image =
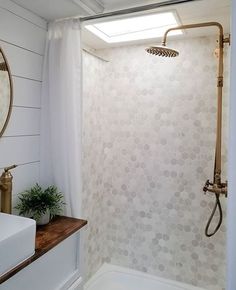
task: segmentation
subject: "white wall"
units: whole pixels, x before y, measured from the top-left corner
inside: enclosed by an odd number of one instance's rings
[[[39,17],[8,0],[0,0],[0,44],[7,57],[13,78],[14,90],[14,97],[12,114],[7,128],[2,138],[0,138],[0,168],[14,164],[20,165],[13,171],[14,181],[13,186],[14,201],[16,194],[33,185],[39,180],[39,148],[40,126],[40,108],[41,104],[40,97],[41,91],[42,69],[43,58],[47,25],[45,21]]]
[[[236,229],[235,225],[236,215],[236,149],[235,151],[236,145],[236,84],[235,80],[236,62],[236,2],[235,0],[231,2],[233,5],[232,10],[233,16],[231,28],[232,29],[231,34],[232,38],[231,51],[231,80],[230,103],[230,132],[229,155],[229,163],[228,167],[229,177],[229,187],[228,210],[228,227],[227,260],[227,264],[228,268],[227,271],[228,277],[228,281],[227,290],[236,290],[236,278],[235,274],[236,264]]]

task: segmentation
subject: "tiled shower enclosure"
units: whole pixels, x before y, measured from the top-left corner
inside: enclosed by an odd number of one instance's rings
[[[107,63],[87,54],[83,57],[84,88],[83,111],[83,160],[84,182],[83,215],[89,221],[86,261],[90,276],[105,262],[128,267],[159,276],[181,281],[213,290],[223,290],[225,283],[225,252],[226,232],[225,221],[219,232],[211,239],[204,237],[204,228],[214,203],[213,196],[203,194],[202,187],[207,179],[212,179],[213,171],[216,121],[216,80],[217,62],[214,56],[215,38],[202,37],[184,40],[172,41],[169,45],[179,50],[180,56],[173,59],[155,57],[147,54],[143,45],[109,49],[100,52],[111,61]],[[227,114],[228,82],[227,50],[226,54],[224,109]],[[224,134],[227,130],[226,116],[224,122]],[[222,160],[226,162],[226,149]],[[225,215],[225,201],[222,197],[223,206]],[[223,142],[228,143],[226,134]]]

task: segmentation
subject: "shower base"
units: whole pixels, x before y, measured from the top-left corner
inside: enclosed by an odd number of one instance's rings
[[[84,290],[204,290],[206,289],[196,287],[186,284],[165,279],[150,275],[137,271],[126,268],[115,266],[108,264],[104,264],[100,269],[85,285]]]

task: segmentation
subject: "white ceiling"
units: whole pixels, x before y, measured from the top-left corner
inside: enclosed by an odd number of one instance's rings
[[[24,8],[25,8],[31,11],[48,21],[49,21],[62,18],[70,17],[80,15],[86,15],[86,12],[83,10],[76,4],[71,0],[11,0]]]
[[[86,16],[87,14],[86,12],[71,0],[12,0],[12,1],[25,8],[31,11],[40,16],[46,20],[49,21],[57,19],[70,17],[77,16]],[[136,6],[140,6],[155,3],[161,2],[164,0],[89,0],[88,1],[96,1],[100,3],[104,6],[106,12],[110,11],[115,10],[123,9]],[[84,0],[85,3],[87,0]]]
[[[156,11],[171,10],[176,10],[182,24],[203,22],[212,21],[217,21],[222,24],[226,33],[229,33],[230,29],[230,16],[231,0],[198,0],[198,1],[175,5],[159,9]],[[75,16],[83,16],[88,15],[86,12],[71,0],[11,0],[23,7],[30,10],[48,21],[63,18]],[[147,5],[148,4],[161,2],[164,0],[88,0],[91,1],[99,1],[104,6],[105,12],[112,11],[137,6]],[[96,49],[120,45],[116,44],[109,45],[84,29],[83,32],[83,41],[89,46]],[[212,34],[216,34],[216,29],[193,29],[187,31],[183,37],[192,37]],[[134,43],[141,43],[144,41],[138,41]]]
[[[182,24],[186,24],[203,22],[214,21],[219,22],[223,25],[225,34],[230,32],[230,9],[231,5],[230,0],[200,0],[202,1],[190,2],[188,3],[169,6],[168,8],[159,8],[157,11],[175,10]],[[121,46],[121,44],[108,44],[92,34],[92,33],[84,29],[83,32],[83,39],[86,44],[91,47],[96,49],[100,49],[104,48],[109,47]],[[218,34],[216,28],[205,28],[203,29],[193,29],[185,31],[184,35],[180,36],[173,36],[173,38],[180,38],[214,35]],[[149,43],[153,43],[160,42],[160,39],[155,39],[151,40],[137,41],[133,42],[130,44]],[[111,0],[117,2],[124,2],[126,1],[120,0]],[[141,2],[137,0],[132,2]],[[105,1],[109,2],[109,0],[103,0]]]
[[[141,6],[156,3],[163,2],[163,0],[101,0],[101,1],[108,12],[109,11],[123,9],[132,7],[137,6]]]

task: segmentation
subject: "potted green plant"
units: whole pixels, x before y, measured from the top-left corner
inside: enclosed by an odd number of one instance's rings
[[[59,214],[63,211],[63,207],[65,204],[63,200],[63,196],[61,192],[54,186],[50,186],[44,190],[38,183],[36,185],[29,189],[19,194],[19,204],[15,207],[17,211],[18,210],[20,215],[29,217],[35,219],[38,225],[43,225],[48,223],[55,215]]]

